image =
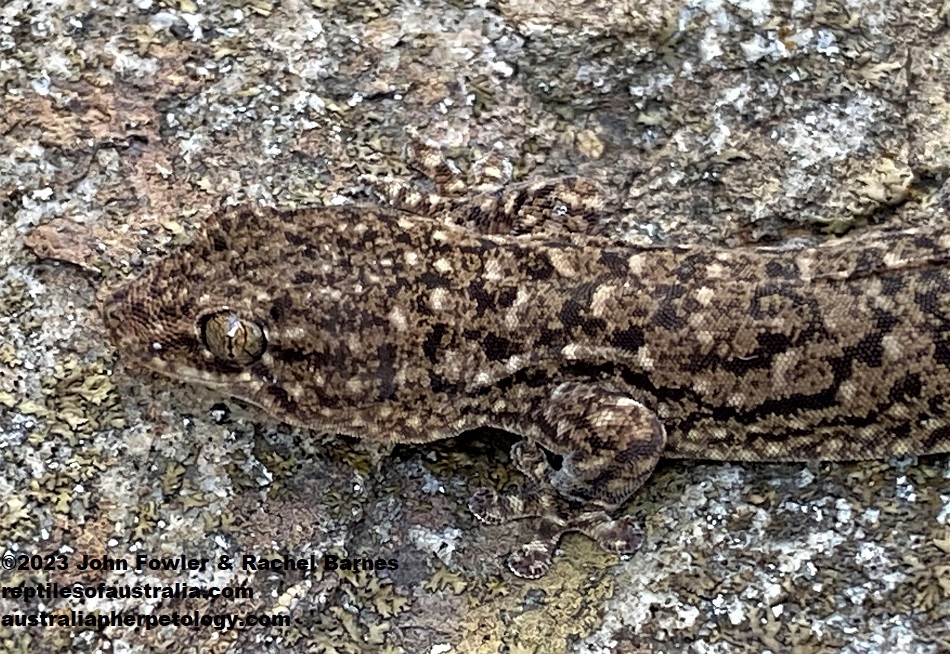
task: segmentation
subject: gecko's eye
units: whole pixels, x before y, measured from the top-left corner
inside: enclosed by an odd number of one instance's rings
[[[223,311],[203,317],[199,325],[201,337],[205,347],[221,360],[244,365],[257,361],[263,354],[266,348],[266,338],[261,327],[256,323],[229,311]]]

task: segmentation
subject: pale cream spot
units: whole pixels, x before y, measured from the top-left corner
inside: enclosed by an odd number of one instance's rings
[[[457,381],[461,379],[463,367],[463,358],[457,350],[450,350],[443,353],[442,357],[443,365],[443,371],[446,377],[450,381]]]
[[[415,227],[413,221],[405,217],[400,216],[397,220],[397,224],[401,229],[405,231],[409,231]]]
[[[900,419],[906,419],[909,415],[908,407],[904,404],[899,402],[891,405],[886,411],[886,415]]]
[[[608,303],[616,290],[616,286],[605,284],[598,287],[592,295],[590,308],[591,314],[595,317],[603,317],[609,313]]]
[[[523,308],[527,303],[530,297],[530,293],[526,288],[522,287],[517,290],[516,296],[510,308],[505,313],[504,319],[506,327],[510,330],[514,331],[523,327]]]
[[[418,263],[419,257],[417,253],[413,251],[404,251],[404,257],[405,263],[409,266],[414,266]]]
[[[615,402],[615,406],[620,407],[634,407],[643,408],[642,404],[632,398],[624,397],[618,397]]]
[[[560,250],[548,250],[548,257],[553,267],[558,274],[566,278],[572,278],[577,276],[578,272],[576,268],[576,258],[571,253]]]
[[[647,345],[642,345],[637,352],[637,361],[640,368],[646,371],[652,371],[655,366],[655,361],[651,354]]]
[[[410,413],[404,420],[406,425],[415,430],[417,430],[422,426],[421,419],[418,414]]]
[[[704,286],[696,290],[693,294],[697,302],[703,306],[709,306],[709,305],[713,298],[715,293],[711,288]]]
[[[886,311],[893,311],[896,305],[893,297],[883,294],[872,297],[872,302],[874,307]]]
[[[526,287],[519,287],[515,299],[512,304],[512,307],[515,307],[523,305],[528,302],[530,298],[530,294]]]
[[[773,387],[787,383],[786,374],[792,367],[797,357],[795,351],[789,350],[774,356],[772,361],[771,372]]]
[[[595,427],[603,427],[610,426],[618,422],[617,419],[617,412],[607,408],[590,413],[588,420],[591,425]]]
[[[440,258],[433,263],[433,266],[438,273],[445,274],[452,271],[452,266],[450,262],[444,258]]]
[[[356,378],[352,378],[347,380],[345,384],[345,388],[348,394],[353,395],[359,395],[364,393],[365,385],[362,380]]]
[[[706,277],[712,279],[719,279],[726,276],[727,268],[720,263],[716,262],[713,262],[706,267]]]
[[[647,268],[648,270],[650,259],[648,255],[644,253],[634,253],[628,259],[628,267],[631,273],[638,275],[642,275]]]
[[[889,251],[883,256],[883,261],[886,266],[892,268],[896,268],[904,266],[908,260],[901,255],[901,253],[893,251]]]
[[[397,386],[405,386],[407,379],[407,371],[403,368],[399,368],[393,376],[393,384]]]
[[[858,390],[853,381],[847,380],[840,384],[836,394],[836,398],[839,402],[846,403],[850,403],[854,398]]]
[[[728,406],[735,408],[740,408],[744,406],[746,401],[746,395],[742,393],[731,393],[727,398],[726,402]]]
[[[406,316],[401,307],[394,306],[387,315],[387,317],[391,325],[398,331],[403,332],[408,329],[408,324]]]
[[[305,396],[306,392],[302,384],[296,382],[288,385],[288,392],[294,399],[299,400]]]
[[[702,313],[692,313],[687,320],[693,335],[697,342],[704,346],[702,351],[707,354],[711,349],[715,342],[714,332],[708,326],[709,320],[709,316]]]
[[[355,332],[350,334],[346,335],[346,340],[347,346],[351,352],[359,352],[363,349],[363,344],[359,334]]]
[[[882,337],[881,341],[884,357],[890,361],[901,361],[905,356],[905,349],[899,338],[892,334],[887,334]]]
[[[525,365],[526,361],[525,357],[521,355],[515,355],[508,358],[505,363],[505,368],[508,373],[512,373],[522,369]]]
[[[437,312],[444,310],[446,300],[449,294],[446,289],[437,287],[432,290],[429,295],[429,308]]]
[[[493,258],[490,258],[485,261],[483,276],[486,280],[496,281],[502,279],[502,272],[500,264],[498,260]]]
[[[442,230],[436,230],[431,233],[432,240],[437,241],[446,241],[448,238],[447,234]]]
[[[709,431],[713,441],[723,441],[729,439],[729,433],[727,429],[720,427],[711,427]]]
[[[811,280],[814,275],[814,266],[815,262],[814,257],[810,254],[805,254],[804,252],[795,257],[796,268],[798,268],[800,276],[805,280]]]
[[[579,358],[578,349],[579,351],[579,346],[575,344],[568,344],[561,349],[561,355],[565,358],[569,360],[576,360]]]
[[[288,342],[301,341],[307,337],[307,330],[302,327],[290,327],[278,332],[277,337],[279,341]]]
[[[711,389],[711,385],[709,380],[698,377],[694,379],[691,387],[693,391],[702,396],[705,396],[710,393]]]
[[[485,371],[480,371],[474,375],[474,379],[475,383],[479,386],[486,386],[492,383],[492,377]]]
[[[939,234],[937,240],[937,244],[941,250],[946,250],[950,249],[950,232]]]

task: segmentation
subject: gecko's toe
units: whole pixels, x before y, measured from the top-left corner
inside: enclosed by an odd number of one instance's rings
[[[546,575],[551,568],[553,563],[552,553],[549,544],[539,541],[534,541],[511,553],[507,562],[509,568],[516,576],[527,579],[537,579]]]
[[[642,546],[644,538],[641,526],[633,516],[626,515],[614,520],[605,514],[600,514],[596,519],[590,520],[585,524],[579,524],[574,527],[595,541],[605,550],[618,555],[635,553]]]
[[[486,488],[478,488],[471,496],[469,500],[468,507],[471,513],[482,523],[492,525],[496,525],[501,524],[506,521],[506,517],[503,505],[497,492],[492,489]]]

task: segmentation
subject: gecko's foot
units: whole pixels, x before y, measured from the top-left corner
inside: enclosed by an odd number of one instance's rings
[[[530,493],[526,496],[515,494],[501,494],[489,488],[481,488],[474,493],[469,502],[469,508],[478,520],[485,524],[494,525],[530,517],[540,517],[536,539],[512,552],[508,560],[508,567],[519,577],[533,579],[544,576],[553,564],[554,554],[564,534],[574,531],[582,533],[593,540],[606,551],[617,555],[630,554],[638,550],[643,543],[643,532],[637,520],[632,516],[623,516],[614,520],[604,511],[590,511],[566,517],[562,507],[558,508],[556,500],[539,493]]]
[[[551,549],[548,544],[541,541],[532,541],[510,554],[507,563],[508,567],[516,576],[527,579],[537,579],[547,574],[553,564],[553,557]]]
[[[633,516],[626,515],[616,519],[611,518],[605,513],[599,511],[576,518],[573,524],[568,524],[569,530],[576,530],[586,535],[607,551],[618,555],[635,553],[642,545],[644,538],[641,526]]]
[[[496,525],[520,519],[547,515],[555,512],[555,500],[549,493],[545,493],[535,490],[524,489],[518,493],[509,493],[501,494],[491,488],[479,488],[470,497],[468,505],[470,511],[480,522],[491,525]]]
[[[643,535],[640,526],[632,516],[624,516],[618,519],[612,519],[604,511],[586,512],[568,520],[557,516],[546,516],[541,519],[538,536],[536,539],[514,551],[509,557],[508,566],[517,576],[529,579],[535,579],[545,575],[553,565],[554,553],[564,533],[575,531],[583,533],[607,551],[617,555],[634,553],[642,545]]]
[[[468,507],[470,511],[480,522],[490,525],[498,525],[504,523],[506,520],[505,512],[500,501],[500,496],[495,490],[488,488],[479,488],[472,495],[469,500]]]
[[[491,525],[496,525],[528,517],[540,516],[549,512],[551,502],[536,492],[511,493],[501,494],[491,488],[479,488],[470,497],[468,505],[470,512],[481,522]]]

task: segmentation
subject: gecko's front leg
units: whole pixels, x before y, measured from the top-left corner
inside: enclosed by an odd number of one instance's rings
[[[666,444],[665,430],[653,412],[621,390],[600,382],[584,383],[570,382],[561,384],[520,420],[533,421],[516,430],[540,435],[516,443],[512,449],[513,463],[527,477],[523,492],[512,495],[500,495],[489,489],[479,489],[471,499],[470,508],[477,518],[491,525],[528,517],[540,518],[537,537],[509,557],[508,565],[515,574],[528,578],[542,577],[552,565],[554,551],[564,533],[578,531],[592,538],[608,551],[620,554],[634,552],[642,542],[642,530],[629,515],[614,520],[607,514],[626,500],[651,474]],[[562,457],[557,471],[550,466],[541,446]],[[565,503],[581,508],[571,513],[563,509]]]

